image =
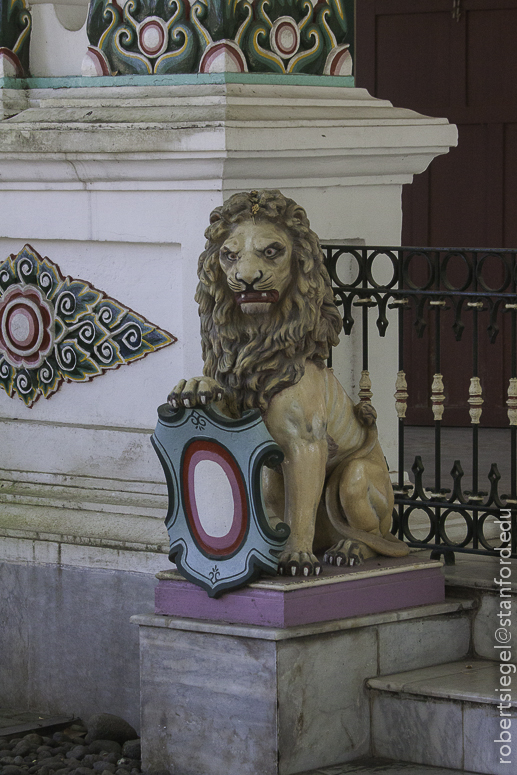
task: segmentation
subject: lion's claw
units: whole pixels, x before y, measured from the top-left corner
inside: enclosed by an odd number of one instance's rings
[[[324,561],[330,565],[345,566],[361,565],[371,555],[366,545],[361,542],[348,539],[342,539],[335,545],[325,552]]]
[[[321,565],[316,557],[312,553],[306,552],[292,552],[286,551],[281,554],[279,564],[278,575],[302,576],[307,577],[311,575],[319,575],[321,572]]]
[[[210,403],[222,400],[223,394],[221,387],[215,380],[209,377],[196,377],[187,381],[183,379],[179,381],[175,388],[172,390],[167,399],[172,408],[177,409],[182,405],[188,408],[200,405],[205,406]]]

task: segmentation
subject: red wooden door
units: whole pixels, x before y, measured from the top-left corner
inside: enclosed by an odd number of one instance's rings
[[[424,246],[517,248],[517,57],[515,52],[517,23],[517,0],[356,0],[356,82],[376,96],[389,99],[397,106],[410,108],[427,115],[444,116],[459,126],[459,146],[437,159],[403,191],[403,244]],[[483,425],[508,426],[505,402],[509,375],[509,316],[503,316],[503,327],[494,345],[490,344],[485,328],[480,333],[480,373],[485,401],[482,418]],[[467,402],[472,360],[468,329],[458,344],[446,325],[442,333],[442,371],[446,377],[444,425],[467,425],[469,421]],[[410,388],[408,424],[430,424],[432,420],[429,396],[434,364],[431,340],[419,340],[409,324],[406,328],[405,364]],[[498,270],[494,266],[494,286]]]

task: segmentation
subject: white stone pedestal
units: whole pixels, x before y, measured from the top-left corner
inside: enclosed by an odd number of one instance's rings
[[[132,617],[140,632],[142,768],[149,774],[163,769],[181,775],[288,775],[353,760],[370,752],[370,708],[364,681],[374,676],[396,670],[395,665],[421,667],[441,661],[460,659],[468,652],[470,632],[467,610],[473,603],[454,601],[399,611],[282,629],[266,627],[228,624],[166,616],[141,615]]]

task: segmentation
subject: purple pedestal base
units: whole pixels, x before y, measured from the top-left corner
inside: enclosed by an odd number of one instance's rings
[[[359,567],[343,568],[325,567],[322,577],[302,578],[268,577],[239,590],[230,592],[217,599],[211,599],[204,590],[183,579],[177,571],[171,570],[158,573],[159,582],[155,595],[155,613],[163,615],[233,623],[283,628],[385,612],[392,610],[443,602],[445,598],[444,579],[439,561],[421,560],[410,557],[400,558],[376,558]]]

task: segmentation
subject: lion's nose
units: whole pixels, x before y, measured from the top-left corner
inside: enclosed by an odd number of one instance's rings
[[[236,272],[235,276],[236,280],[242,282],[248,288],[252,288],[263,276],[262,270],[251,271],[242,270]]]

